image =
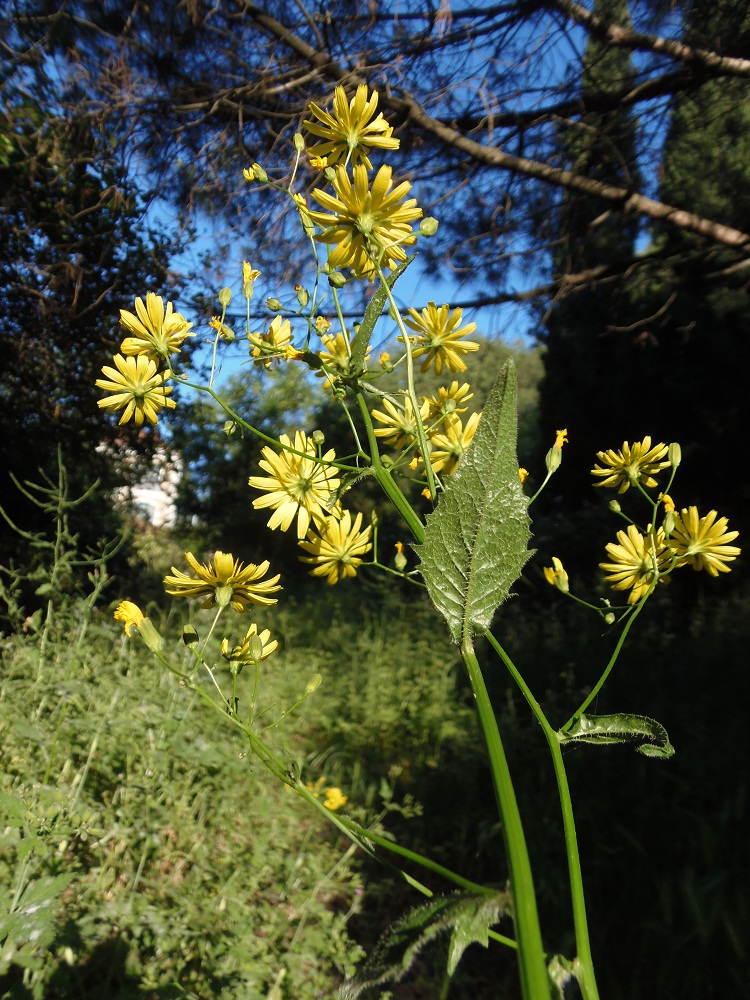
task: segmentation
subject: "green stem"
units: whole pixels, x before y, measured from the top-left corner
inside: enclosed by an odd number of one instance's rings
[[[494,787],[504,832],[512,893],[523,1000],[546,1000],[549,996],[549,984],[530,862],[518,805],[496,719],[470,637],[465,635],[460,649],[468,672],[488,752]]]
[[[487,631],[486,637],[510,673],[543,731],[551,754],[561,806],[571,895],[577,955],[575,962],[576,975],[584,1000],[595,1000],[599,998],[592,958],[576,829],[569,786],[559,739],[525,681],[506,652],[491,633]]]

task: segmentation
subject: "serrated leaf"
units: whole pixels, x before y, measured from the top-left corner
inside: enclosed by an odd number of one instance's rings
[[[367,306],[361,323],[351,346],[351,371],[356,375],[364,366],[364,361],[369,342],[376,323],[385,307],[388,297],[385,287],[381,286],[374,294]],[[386,283],[391,290],[395,283],[417,256],[413,255],[386,277]]]
[[[0,791],[0,817],[2,817],[3,825],[10,826],[22,826],[26,815],[26,807],[24,802],[17,796],[6,792]]]
[[[421,560],[420,569],[434,604],[446,619],[454,641],[488,630],[496,608],[504,601],[530,555],[528,504],[519,480],[516,452],[517,421],[515,368],[509,359],[502,369],[489,395],[474,438],[454,474],[446,479],[445,488],[433,513],[427,516],[424,543],[416,548]]]
[[[452,931],[450,947],[448,973],[452,975],[466,947],[475,940],[487,945],[488,939],[487,930],[509,910],[509,894],[502,892],[482,896],[461,894],[445,897],[433,897],[428,903],[416,908],[392,925],[381,938],[373,954],[357,971],[355,978],[343,984],[339,990],[339,1000],[356,1000],[366,992],[390,982],[400,982],[408,972],[420,951],[441,933],[448,930]]]
[[[636,750],[643,755],[667,759],[674,755],[675,751],[669,740],[665,728],[657,721],[644,716],[626,713],[599,716],[589,715],[581,715],[571,727],[558,733],[560,743],[573,742],[581,742],[605,745],[630,742],[637,742]]]

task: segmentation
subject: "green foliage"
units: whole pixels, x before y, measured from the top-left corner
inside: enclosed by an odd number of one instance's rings
[[[446,620],[453,639],[459,642],[489,628],[495,610],[504,601],[528,558],[529,523],[526,498],[519,483],[516,450],[516,378],[512,362],[508,362],[500,374],[486,403],[478,430],[457,471],[448,481],[434,513],[428,515],[424,544],[419,547],[420,569],[433,601]]]
[[[577,718],[574,724],[564,729],[560,734],[560,743],[573,742],[583,742],[598,745],[609,745],[619,743],[637,743],[635,749],[644,756],[657,757],[664,759],[670,758],[675,752],[667,736],[666,730],[656,721],[643,716],[623,713],[607,715],[592,715],[584,714]]]

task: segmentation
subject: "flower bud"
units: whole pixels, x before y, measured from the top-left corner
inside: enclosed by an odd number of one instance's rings
[[[604,620],[607,625],[611,625],[615,623],[616,617],[613,612],[609,612],[604,616]]]
[[[248,648],[250,656],[254,661],[260,661],[263,657],[263,643],[261,638],[256,632],[247,637]]]
[[[437,232],[439,225],[438,220],[432,217],[426,217],[421,220],[419,228],[419,234],[426,237],[431,237]]]
[[[305,694],[308,695],[312,694],[313,692],[317,690],[322,682],[322,674],[317,673],[309,680],[305,690]]]
[[[394,563],[395,567],[399,572],[403,572],[406,567],[407,563],[407,558],[402,552],[398,552],[394,559]]]
[[[257,163],[253,163],[252,168],[252,172],[254,176],[255,180],[264,183],[268,181],[268,176],[265,170]]]
[[[225,286],[220,291],[218,295],[218,300],[223,309],[227,309],[230,304],[232,299],[232,292],[230,288]]]
[[[315,429],[311,435],[313,441],[316,446],[320,447],[324,444],[325,440],[325,436],[324,432],[319,429]]]
[[[163,642],[162,638],[149,618],[144,617],[138,628],[140,634],[148,648],[153,652],[159,653],[163,647]]]
[[[621,512],[621,506],[617,500],[611,500],[608,505],[610,510],[614,513],[617,514]]]
[[[283,308],[282,303],[278,299],[273,297],[269,297],[266,301],[266,305],[269,310],[274,311],[279,311]]]
[[[668,460],[673,468],[677,468],[681,462],[681,448],[679,443],[673,442],[668,446]]]
[[[323,172],[326,179],[329,183],[333,183],[336,177],[336,171],[331,167],[327,165]]]
[[[233,420],[227,420],[223,426],[223,432],[226,436],[230,436],[235,433],[237,429],[237,423]]]
[[[300,133],[295,133],[293,140],[294,147],[297,152],[300,153],[304,152],[305,148],[305,143],[303,135]]]
[[[341,288],[345,286],[348,280],[339,272],[335,271],[328,275],[328,279],[329,285],[335,288]]]
[[[562,453],[561,448],[555,445],[547,453],[545,459],[545,463],[547,471],[550,474],[554,473],[560,467],[562,460]]]
[[[668,511],[665,516],[663,524],[663,529],[666,536],[669,537],[675,529],[675,519],[673,511]]]
[[[304,309],[309,301],[309,294],[305,288],[299,285],[295,285],[295,289],[300,307]]]

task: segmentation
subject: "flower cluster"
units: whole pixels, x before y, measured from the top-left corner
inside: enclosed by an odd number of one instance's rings
[[[628,591],[628,605],[636,604],[649,594],[658,583],[666,582],[673,570],[689,565],[696,571],[704,570],[713,577],[730,571],[729,565],[742,551],[732,543],[740,533],[727,530],[728,522],[713,509],[703,516],[692,506],[677,511],[672,496],[662,491],[654,500],[646,491],[658,486],[658,474],[671,468],[670,487],[680,460],[679,445],[654,444],[648,436],[631,445],[626,441],[619,450],[602,451],[597,454],[600,463],[591,470],[594,477],[601,480],[596,486],[615,488],[621,494],[634,486],[650,502],[653,513],[650,524],[643,529],[631,521],[625,529],[617,532],[616,541],[606,545],[608,561],[598,564],[605,573],[604,578],[616,591]],[[568,578],[560,560],[554,557],[552,566],[544,569],[545,578],[564,592],[568,592]],[[619,502],[613,500],[611,508],[621,514]],[[661,525],[656,523],[660,512],[664,516]]]
[[[139,427],[146,421],[153,425],[157,423],[159,411],[175,407],[175,402],[170,397],[172,387],[165,384],[171,376],[171,370],[159,371],[160,362],[168,362],[171,355],[179,352],[185,339],[195,335],[189,331],[191,324],[168,303],[165,310],[162,298],[148,292],[145,303],[139,296],[135,300],[135,314],[123,309],[120,314],[120,324],[132,335],[124,338],[118,354],[113,357],[114,367],[103,365],[102,374],[107,377],[96,379],[96,386],[109,394],[97,402],[100,408],[115,412],[123,410],[118,424],[124,424],[133,419]]]
[[[328,262],[331,269],[348,268],[355,278],[371,279],[381,266],[392,269],[407,260],[405,248],[417,242],[411,224],[423,215],[414,198],[406,200],[412,186],[407,180],[394,185],[391,166],[381,165],[371,182],[368,172],[373,170],[370,155],[373,149],[396,150],[400,143],[381,113],[374,117],[378,102],[378,93],[369,94],[366,85],[360,85],[352,99],[348,101],[343,86],[335,89],[332,114],[311,103],[312,119],[305,121],[305,129],[319,140],[308,149],[312,165],[317,169],[325,169],[334,193],[316,187],[313,197],[322,210],[308,209],[303,200],[298,202],[304,225],[315,224],[323,230],[313,236],[317,241],[330,246]]]

